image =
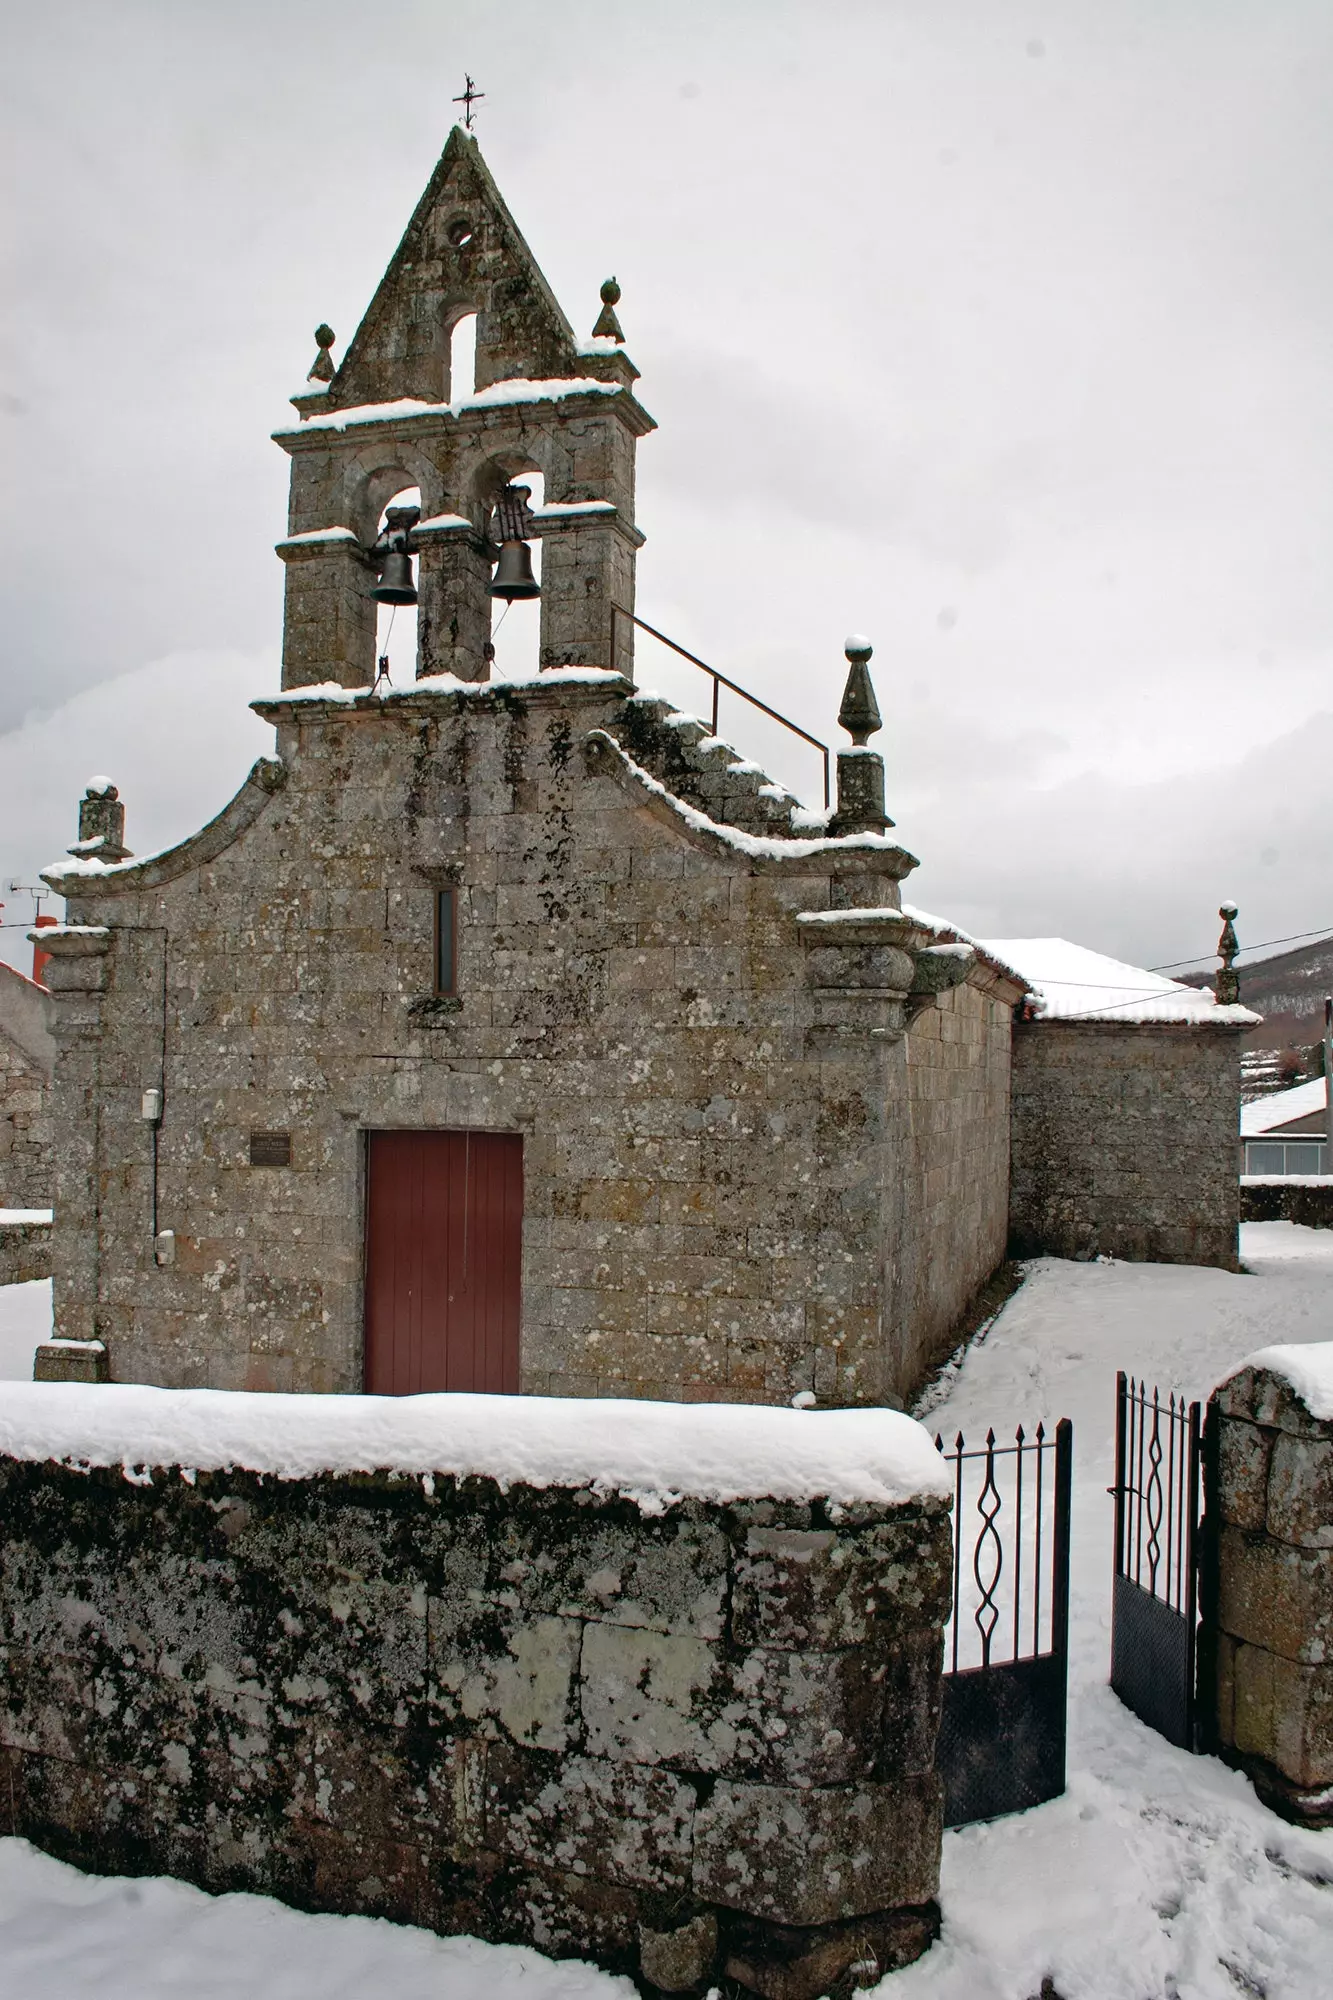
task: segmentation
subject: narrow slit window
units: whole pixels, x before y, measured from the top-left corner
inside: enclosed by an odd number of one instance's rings
[[[435,992],[441,996],[453,996],[456,991],[456,955],[457,936],[456,913],[456,890],[451,887],[437,890],[436,911]]]

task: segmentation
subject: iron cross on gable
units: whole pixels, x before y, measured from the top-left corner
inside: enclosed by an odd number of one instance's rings
[[[476,90],[473,79],[465,72],[465,91],[453,99],[453,103],[462,103],[465,108],[464,126],[469,132],[473,127],[473,104],[484,99],[485,94]]]

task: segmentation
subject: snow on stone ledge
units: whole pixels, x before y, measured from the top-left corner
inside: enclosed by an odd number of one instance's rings
[[[537,691],[562,687],[619,687],[626,684],[626,677],[616,670],[591,666],[542,669],[535,675],[522,679],[493,678],[485,681],[467,681],[447,672],[422,677],[400,687],[382,682],[375,686],[364,684],[348,688],[333,680],[279,690],[250,704],[261,711],[276,704],[287,706],[317,705],[372,706],[404,701],[418,702],[431,695],[485,701],[498,690]]]
[[[1333,1341],[1325,1343],[1274,1345],[1251,1354],[1218,1385],[1219,1389],[1247,1370],[1265,1371],[1284,1380],[1305,1406],[1311,1417],[1318,1421],[1333,1421]]]
[[[590,376],[545,379],[507,378],[449,403],[436,403],[414,398],[401,398],[377,404],[347,406],[324,414],[310,416],[294,426],[286,422],[271,434],[278,440],[381,423],[400,423],[427,418],[456,417],[471,410],[554,401],[580,395],[614,396],[622,393],[621,385]]]
[[[53,1224],[53,1210],[49,1208],[44,1209],[0,1208],[0,1228],[20,1228]]]
[[[120,1466],[132,1475],[150,1467],[213,1470],[246,1469],[292,1480],[324,1473],[395,1471],[420,1476],[489,1477],[503,1485],[586,1487],[634,1500],[645,1514],[658,1514],[683,1497],[719,1502],[764,1498],[900,1505],[921,1497],[947,1498],[951,1488],[943,1461],[923,1426],[898,1411],[875,1409],[820,1412],[758,1406],[441,1393],[411,1397],[333,1396],[166,1389],[145,1386],[0,1382],[0,1454],[27,1461],[54,1460],[79,1467]]]

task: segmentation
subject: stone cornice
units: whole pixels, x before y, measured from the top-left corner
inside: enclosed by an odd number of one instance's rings
[[[42,872],[42,879],[63,896],[82,902],[158,887],[216,859],[261,815],[271,798],[287,781],[286,767],[276,759],[259,759],[238,792],[216,817],[185,841],[158,854],[104,866],[78,861],[57,864]],[[42,948],[57,953],[62,948],[53,941],[61,937],[61,927],[41,931]],[[65,934],[89,927],[65,926]]]
[[[609,669],[556,669],[545,671],[535,681],[496,681],[463,682],[450,675],[431,676],[402,688],[377,695],[369,687],[341,690],[330,684],[291,689],[249,704],[264,719],[275,723],[400,716],[406,719],[447,714],[467,708],[514,708],[524,705],[542,706],[616,703],[634,693],[633,682]]]
[[[457,405],[416,402],[409,398],[385,404],[370,404],[322,413],[274,430],[271,437],[289,454],[307,450],[325,451],[344,445],[358,450],[363,441],[443,439],[529,428],[533,423],[598,414],[613,416],[638,438],[657,428],[656,422],[628,388],[589,379],[585,388],[576,380],[547,396],[516,396],[511,400],[466,399]]]

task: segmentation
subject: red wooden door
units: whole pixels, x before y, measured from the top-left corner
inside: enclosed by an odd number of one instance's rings
[[[369,1134],[366,1254],[365,1389],[369,1393],[402,1395],[441,1390],[518,1393],[521,1283],[522,1137],[478,1132],[393,1132]]]

